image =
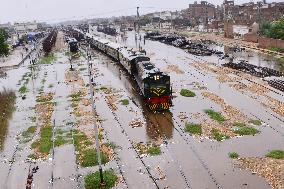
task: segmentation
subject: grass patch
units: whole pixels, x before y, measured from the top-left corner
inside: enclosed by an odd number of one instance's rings
[[[147,153],[151,155],[160,155],[161,154],[161,150],[159,146],[152,146],[148,148]]]
[[[260,131],[252,127],[249,127],[247,126],[243,123],[235,123],[234,126],[236,126],[236,130],[235,128],[234,133],[241,135],[254,135],[259,133]]]
[[[267,155],[266,153],[266,157],[268,157],[276,159],[284,159],[284,151],[280,150],[274,150],[270,151]]]
[[[106,184],[106,185],[102,187],[100,184],[100,175],[99,171],[94,172],[96,173],[91,173],[85,176],[87,177],[84,178],[85,184],[85,189],[109,189],[115,186],[115,184],[118,178],[116,174],[112,170],[108,170],[103,172],[103,177]]]
[[[102,90],[107,90],[108,88],[104,86],[103,86],[99,89]]]
[[[266,48],[271,51],[283,53],[284,51],[284,49],[282,48],[273,47],[269,46],[271,47]]]
[[[76,156],[77,160],[82,167],[87,167],[94,166],[98,164],[97,157],[97,152],[96,150],[92,148],[92,141],[89,140],[85,133],[82,132],[77,130],[74,130],[73,133],[74,141],[74,145],[77,152],[78,152]],[[109,161],[109,159],[105,154],[101,153],[101,157],[103,165]]]
[[[82,99],[83,95],[84,94],[80,91],[73,93],[70,95],[68,96],[71,97],[71,101],[74,102],[76,102]]]
[[[128,99],[124,99],[120,101],[122,105],[126,105],[125,106],[129,105],[129,100]]]
[[[53,88],[54,86],[55,85],[51,84],[47,87],[49,88]]]
[[[53,55],[55,54],[49,54],[48,56],[42,57],[38,63],[41,64],[49,64],[54,62],[54,60],[55,62],[57,58]]]
[[[259,126],[263,123],[259,120],[256,120],[252,119],[248,121],[250,122],[248,123],[253,123],[251,124]]]
[[[81,155],[81,166],[84,167],[89,167],[93,166],[98,165],[98,159],[97,155],[98,155],[96,150],[94,149],[87,149],[83,151]],[[101,156],[102,164],[106,164],[109,160],[107,156],[105,154],[101,153]]]
[[[50,150],[51,149],[53,145],[52,140],[52,126],[50,125],[45,125],[47,126],[43,126],[40,131],[40,139],[36,140],[31,146],[36,149],[41,153],[46,155],[49,154]]]
[[[246,127],[246,124],[245,123],[235,122],[233,125],[237,127]]]
[[[36,130],[36,126],[32,126],[30,127],[26,130],[22,132],[21,137],[22,135],[22,142],[29,142],[32,138],[32,137]]]
[[[58,147],[68,143],[69,141],[67,139],[60,135],[59,135],[57,136],[56,137],[56,138],[54,142],[54,144],[57,148]]]
[[[24,85],[20,87],[19,90],[20,93],[23,94],[29,91],[28,90],[28,89],[26,85]]]
[[[197,95],[195,93],[187,89],[181,89],[180,94],[181,95],[185,97],[194,97]]]
[[[239,157],[238,153],[236,152],[231,152],[227,155],[232,159],[235,159]]]
[[[185,131],[190,133],[193,134],[201,135],[202,133],[202,128],[200,124],[189,123],[185,123]]]
[[[87,69],[88,68],[79,68],[79,71],[83,71]]]
[[[211,109],[207,109],[203,111],[212,119],[215,120],[220,123],[223,123],[225,120],[224,116],[219,112],[217,112]]]
[[[230,137],[222,133],[217,129],[213,128],[211,131],[211,133],[214,139],[218,141],[222,141],[223,140],[231,138]]]
[[[104,143],[104,145],[114,150],[115,149],[119,147],[120,146],[118,146],[113,142],[107,142],[109,143]]]
[[[138,152],[140,154],[145,154],[156,155],[160,155],[161,153],[161,151],[160,146],[156,146],[156,145],[149,143],[145,144],[142,142],[138,142],[140,143],[136,143],[135,142],[134,147]]]
[[[37,159],[37,156],[33,153],[29,155],[28,154],[28,158],[33,160]]]

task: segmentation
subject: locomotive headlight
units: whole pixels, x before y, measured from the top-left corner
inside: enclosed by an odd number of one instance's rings
[[[160,76],[159,75],[155,75],[154,78],[155,80],[159,80],[160,78]]]

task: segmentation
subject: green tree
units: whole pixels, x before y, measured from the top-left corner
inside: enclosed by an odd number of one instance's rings
[[[284,40],[284,17],[283,17],[279,19],[279,20],[271,22],[263,22],[260,27],[260,34],[270,38],[279,39],[280,39]]]
[[[284,40],[284,18],[283,16],[280,20],[276,21],[273,22],[272,25],[271,31],[272,35],[272,37],[276,39],[280,39]]]
[[[269,37],[270,35],[271,23],[266,21],[265,21],[261,23],[260,27],[260,31],[259,31],[261,35],[263,35]]]
[[[6,38],[4,34],[0,33],[0,57],[3,56],[7,56],[9,52],[9,47],[7,43],[6,42]]]
[[[9,36],[5,29],[1,28],[0,29],[0,36],[3,36],[5,40],[7,40]]]

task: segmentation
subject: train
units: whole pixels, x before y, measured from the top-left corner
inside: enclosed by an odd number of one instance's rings
[[[53,32],[52,30],[44,40],[42,43],[43,50],[45,53],[45,55],[47,55],[51,52],[52,48],[55,44],[57,36],[57,30],[53,30]]]
[[[116,30],[113,26],[109,25],[98,25],[97,27],[97,31],[100,32],[104,33],[108,35],[116,36],[118,34]]]
[[[69,40],[68,38],[69,49],[71,53],[77,53],[79,50],[78,41],[74,38],[70,38]]]
[[[157,68],[151,61],[149,57],[147,56],[145,51],[135,51],[132,49],[110,41],[109,40],[100,38],[86,33],[85,38],[90,47],[98,50],[104,53],[116,61],[120,63],[123,68],[132,76],[137,83],[141,94],[145,103],[151,111],[160,111],[169,110],[172,105],[172,90],[170,77],[168,74],[164,73]],[[78,33],[79,32],[77,28]]]

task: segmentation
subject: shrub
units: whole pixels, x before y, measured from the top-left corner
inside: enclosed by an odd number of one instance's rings
[[[226,135],[222,133],[217,129],[213,128],[211,131],[211,135],[212,134],[214,139],[218,141],[223,141],[221,140],[229,139],[229,136]]]
[[[20,93],[23,94],[27,92],[28,92],[28,88],[24,85],[20,87],[19,90]]]
[[[231,152],[228,154],[231,159],[235,159],[239,157],[238,153],[234,152]]]
[[[259,120],[256,120],[252,119],[248,121],[250,122],[248,123],[251,123],[258,126],[262,124],[263,123]]]
[[[185,131],[190,133],[193,134],[201,135],[202,133],[202,128],[200,124],[189,123],[185,123]]]
[[[94,172],[96,173],[91,173],[86,176],[84,180],[85,182],[85,189],[108,189],[112,188],[115,184],[118,178],[114,171],[108,170],[103,172],[103,177],[105,182],[105,186],[101,186],[100,183],[100,175],[99,171]]]
[[[270,151],[267,155],[266,153],[266,157],[268,157],[276,159],[284,159],[284,151],[280,150],[274,150]]]
[[[159,146],[152,146],[148,148],[147,153],[151,155],[160,155],[161,154],[161,150]]]
[[[128,99],[125,99],[121,100],[122,105],[126,105],[125,106],[129,105],[129,100]]]
[[[260,132],[260,131],[252,127],[249,127],[247,126],[243,123],[237,123],[233,124],[237,127],[234,131],[234,133],[241,135],[254,135]]]
[[[204,110],[207,115],[212,119],[218,121],[220,123],[224,122],[225,120],[225,119],[220,112],[217,112],[211,109],[208,109]]]
[[[195,93],[187,89],[181,89],[180,94],[181,95],[185,97],[194,97],[197,95]]]

